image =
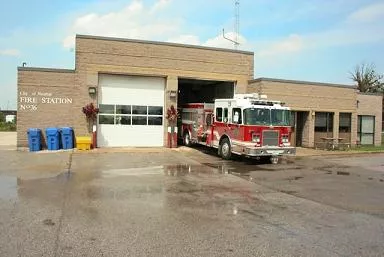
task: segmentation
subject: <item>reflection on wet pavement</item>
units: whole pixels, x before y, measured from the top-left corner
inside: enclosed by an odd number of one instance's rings
[[[161,175],[165,167],[161,166],[152,166],[150,167],[131,168],[125,169],[111,169],[103,170],[102,172],[102,176],[106,178],[110,177],[129,176],[136,176],[157,175]]]
[[[18,179],[15,177],[8,176],[4,176],[0,175],[0,199],[13,199],[17,197],[17,189]]]
[[[180,164],[176,165],[166,165],[120,169],[106,169],[102,171],[95,171],[85,170],[81,172],[64,172],[52,177],[31,179],[24,179],[8,176],[0,176],[0,198],[13,198],[22,197],[28,199],[34,197],[44,201],[56,203],[65,191],[65,187],[69,187],[71,193],[74,194],[78,193],[82,196],[90,199],[113,198],[117,199],[126,198],[134,196],[143,196],[143,194],[158,194],[163,192],[164,183],[167,177],[193,176],[198,174],[211,175],[227,173],[224,168],[214,169],[204,165],[193,165]],[[187,182],[184,181],[186,187],[184,191],[190,191]],[[108,181],[116,182],[116,178],[118,180],[117,184],[108,183]],[[172,183],[178,184],[173,181]]]
[[[140,204],[159,205],[167,204],[170,209],[177,208],[206,208],[215,210],[224,208],[229,213],[238,214],[238,205],[254,203],[260,204],[262,200],[255,196],[256,191],[249,187],[240,188],[235,185],[222,185],[222,178],[232,172],[233,168],[226,164],[201,165],[193,164],[178,164],[174,165],[164,165],[145,167],[139,167],[123,169],[108,169],[101,171],[63,172],[56,176],[48,178],[28,179],[18,179],[14,187],[14,196],[27,200],[35,199],[45,204],[60,206],[64,197],[70,197],[75,205],[87,215],[95,216],[95,211],[93,207],[81,204],[84,201],[98,202],[104,199],[123,200],[135,201],[140,200]],[[244,205],[242,209],[247,209]]]
[[[100,171],[85,170],[78,172],[66,171],[51,177],[22,179],[10,176],[0,176],[0,198],[13,198],[22,197],[26,199],[37,198],[45,202],[60,203],[60,199],[63,195],[67,186],[72,194],[79,194],[83,197],[95,200],[105,198],[124,199],[135,196],[141,197],[145,194],[149,196],[155,194],[160,194],[164,192],[173,193],[189,193],[193,194],[200,193],[212,195],[220,193],[230,193],[239,194],[245,196],[248,200],[253,198],[242,191],[226,187],[205,186],[204,184],[194,182],[193,177],[197,176],[201,178],[213,176],[224,176],[228,174],[233,174],[239,176],[249,176],[248,171],[257,169],[264,170],[266,169],[246,164],[233,166],[228,162],[212,162],[214,163],[161,165],[120,169],[104,169]],[[120,182],[112,186],[106,182],[110,180],[116,181],[116,179]],[[175,181],[168,181],[166,177],[180,177]]]

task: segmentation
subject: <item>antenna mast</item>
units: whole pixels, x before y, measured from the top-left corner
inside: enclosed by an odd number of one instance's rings
[[[234,43],[235,50],[236,49],[237,49],[239,44],[238,37],[239,37],[239,33],[240,13],[239,11],[240,7],[240,0],[235,0],[235,19],[234,26],[235,40],[233,40],[237,43]]]
[[[239,27],[240,13],[239,15],[240,0],[235,0],[235,12],[234,29],[234,39],[231,39],[225,36],[225,32],[223,28],[223,38],[229,41],[233,42],[234,46],[234,49],[238,49],[238,47],[240,43],[238,42],[239,32]]]

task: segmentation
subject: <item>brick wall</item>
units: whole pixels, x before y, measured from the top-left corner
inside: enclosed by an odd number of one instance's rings
[[[253,78],[253,64],[254,58],[253,53],[247,52],[155,42],[107,38],[88,36],[76,36],[76,66],[75,71],[59,70],[45,70],[29,68],[20,68],[18,74],[18,91],[27,92],[29,98],[33,92],[40,90],[51,93],[53,97],[71,97],[73,100],[71,104],[44,105],[39,102],[35,111],[27,111],[18,109],[21,115],[18,119],[18,146],[27,146],[26,131],[29,127],[45,128],[47,126],[73,126],[77,135],[89,135],[89,127],[81,111],[82,107],[91,102],[97,103],[97,98],[91,98],[88,93],[88,87],[98,87],[98,77],[100,73],[151,76],[160,76],[166,78],[165,108],[169,108],[172,104],[176,106],[177,98],[170,98],[168,92],[172,90],[178,90],[178,77],[209,80],[232,81],[236,83],[236,91],[242,93],[246,92],[248,81]],[[166,133],[166,123],[163,131]]]
[[[18,68],[18,81],[17,100],[18,104],[17,123],[17,147],[28,147],[27,134],[28,128],[40,128],[43,132],[43,139],[45,136],[45,129],[48,127],[55,127],[74,126],[73,113],[76,112],[74,106],[78,100],[76,95],[77,89],[75,85],[75,73],[70,70],[60,70],[46,69],[46,70],[30,68]],[[45,140],[43,140],[43,145],[45,144]]]
[[[380,146],[382,142],[381,143],[382,136],[381,138],[382,126],[382,96],[378,95],[363,94],[359,93],[358,95],[357,93],[358,106],[357,111],[357,115],[368,115],[375,116],[375,133],[374,144],[378,146]]]
[[[269,98],[281,100],[291,107],[296,110],[328,110],[332,111],[337,110],[348,112],[356,111],[356,93],[353,87],[347,88],[348,87],[326,86],[329,84],[318,85],[320,84],[310,84],[310,81],[306,84],[302,83],[271,81],[257,81],[253,82],[251,81],[247,90],[249,92],[261,92],[268,95]]]

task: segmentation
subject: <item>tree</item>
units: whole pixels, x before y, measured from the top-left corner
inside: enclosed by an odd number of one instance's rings
[[[384,88],[383,75],[377,73],[375,65],[372,63],[367,65],[367,64],[362,63],[362,64],[356,66],[354,72],[350,72],[351,76],[351,79],[357,83],[357,86],[360,92],[378,93],[382,93],[384,92]]]
[[[5,116],[1,111],[0,113],[0,122],[4,122],[5,120]]]

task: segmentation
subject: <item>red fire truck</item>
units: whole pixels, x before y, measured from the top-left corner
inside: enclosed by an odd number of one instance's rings
[[[224,159],[230,159],[232,154],[242,155],[247,157],[264,158],[270,158],[271,163],[278,163],[278,156],[287,155],[295,155],[296,149],[290,145],[291,134],[290,119],[290,108],[285,106],[281,102],[268,100],[265,95],[256,94],[238,94],[232,99],[216,99],[214,103],[193,103],[185,104],[182,108],[180,136],[181,136],[185,145],[189,146],[195,143],[218,149],[218,154]]]

